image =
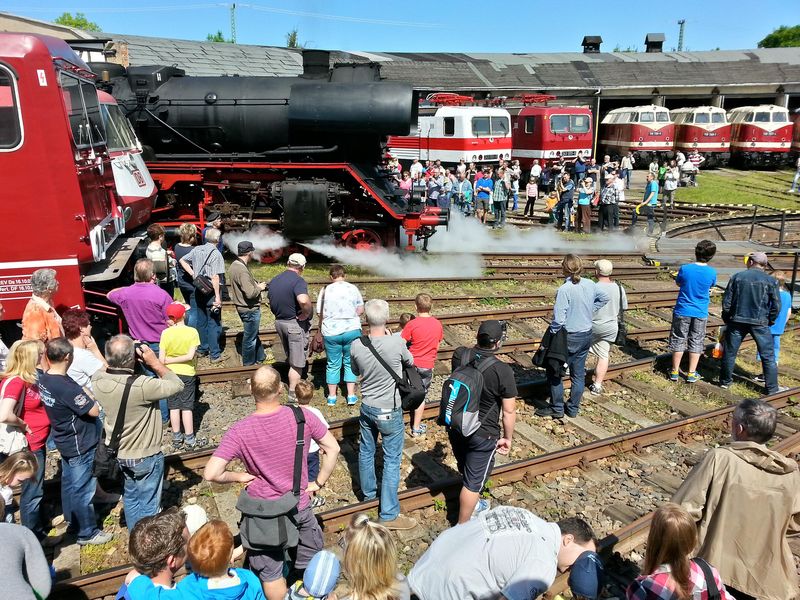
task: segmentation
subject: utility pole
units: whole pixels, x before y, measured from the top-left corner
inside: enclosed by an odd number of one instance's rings
[[[231,42],[235,44],[236,42],[236,15],[235,17],[236,4],[232,3],[230,6],[230,22],[231,38]]]
[[[679,26],[679,36],[678,40],[677,51],[679,52],[683,51],[684,32],[685,26],[685,19],[681,19],[677,22]]]

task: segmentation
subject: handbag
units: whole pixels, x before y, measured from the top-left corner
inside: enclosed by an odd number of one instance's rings
[[[0,424],[0,453],[7,455],[26,449],[28,446],[28,442],[24,433],[18,426],[4,423]],[[23,391],[15,405],[14,413],[19,419],[27,392],[27,385],[24,381]],[[16,376],[4,379],[0,393],[0,398],[5,398],[5,394],[8,383],[14,380]]]
[[[131,374],[125,382],[119,409],[110,440],[105,444],[105,429],[101,439],[96,448],[93,466],[93,474],[97,479],[120,480],[122,476],[121,468],[117,459],[117,455],[123,429],[127,404],[133,382],[139,376]]]
[[[395,380],[397,388],[400,394],[402,409],[408,411],[414,411],[424,402],[426,394],[426,390],[422,383],[421,377],[415,366],[402,365],[403,373],[402,378],[396,374],[394,370],[387,364],[374,347],[371,342],[369,336],[361,336],[360,339],[363,345],[369,349],[378,361],[391,376]]]
[[[285,550],[296,547],[299,543],[299,526],[297,519],[301,480],[305,441],[304,439],[305,417],[301,408],[297,406],[289,405],[294,414],[297,425],[297,431],[293,471],[293,490],[274,500],[261,499],[250,496],[246,489],[242,490],[235,506],[243,515],[239,524],[242,543],[245,549],[257,551],[280,549]]]
[[[618,330],[617,335],[614,341],[614,345],[625,346],[627,339],[627,327],[624,320],[623,301],[623,292],[622,287],[618,282],[617,284],[619,291],[619,308],[617,321],[618,325]]]
[[[214,290],[210,277],[203,275],[199,275],[208,263],[213,252],[213,249],[207,256],[205,261],[199,270],[195,271],[195,276],[193,280],[193,284],[196,290],[201,293],[209,296],[214,294]]]
[[[696,557],[691,560],[701,568],[706,582],[707,600],[721,600],[721,593],[716,583],[716,581],[710,567],[706,561],[700,557]]]
[[[324,341],[322,333],[322,321],[324,317],[325,291],[328,288],[323,288],[320,294],[321,296],[321,304],[319,314],[320,317],[317,331],[313,337],[309,345],[309,355],[316,354],[323,352],[325,348],[324,345]]]

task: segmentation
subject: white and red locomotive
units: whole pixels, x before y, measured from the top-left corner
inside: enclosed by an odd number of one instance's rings
[[[773,105],[761,105],[735,108],[727,113],[732,126],[731,159],[734,164],[745,168],[760,167],[779,167],[788,163],[793,136],[793,125],[789,118],[789,111],[784,107]]]
[[[675,130],[667,108],[654,105],[627,107],[612,110],[606,114],[601,123],[599,145],[603,152],[614,158],[621,157],[631,150],[637,167],[645,167],[653,159],[673,158],[674,151]]]
[[[675,109],[670,111],[675,128],[675,148],[687,155],[695,149],[706,159],[702,166],[709,168],[725,166],[730,158],[731,127],[724,109],[712,106],[700,106]]]

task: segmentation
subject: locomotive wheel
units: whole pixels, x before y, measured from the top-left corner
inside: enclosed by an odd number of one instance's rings
[[[278,261],[283,257],[284,251],[283,249],[277,249],[264,252],[260,257],[260,262],[266,264],[270,264],[274,263]]]
[[[382,247],[383,243],[381,238],[375,231],[368,229],[358,229],[347,232],[343,235],[342,240],[343,244],[347,247],[359,250],[369,250]]]

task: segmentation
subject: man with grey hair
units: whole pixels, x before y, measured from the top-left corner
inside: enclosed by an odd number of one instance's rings
[[[207,294],[199,289],[196,290],[196,303],[198,308],[195,325],[200,337],[200,345],[197,350],[197,355],[201,356],[210,355],[210,362],[215,363],[222,361],[219,339],[222,331],[221,319],[222,296],[221,291],[225,268],[224,258],[218,248],[218,244],[221,234],[220,230],[215,228],[208,228],[205,232],[205,244],[195,247],[180,260],[180,265],[192,280],[198,277],[206,277],[210,280],[213,293]]]
[[[146,344],[136,344],[132,338],[126,335],[116,335],[106,343],[105,351],[108,368],[93,375],[92,384],[95,396],[106,412],[104,444],[109,441],[119,418],[123,419],[117,457],[124,476],[124,507],[127,526],[131,530],[140,519],[157,514],[160,508],[164,461],[161,445],[163,434],[162,424],[157,407],[160,399],[171,396],[183,390],[184,384],[176,374],[159,361],[157,355]],[[135,375],[134,370],[137,359],[156,376]],[[128,385],[129,389],[124,409],[122,403]]]
[[[766,447],[775,432],[777,417],[776,409],[762,400],[746,399],[734,409],[731,427],[732,443],[709,451],[701,462],[695,466],[672,500],[685,508],[697,522],[700,546],[697,555],[717,567],[729,593],[738,599],[755,598],[767,600],[779,600],[797,597],[798,583],[794,559],[785,536],[800,534],[800,474],[796,461]]]
[[[780,312],[781,305],[778,281],[764,272],[769,260],[764,252],[754,252],[747,257],[747,270],[736,273],[730,279],[722,299],[722,318],[726,325],[723,341],[723,357],[721,363],[719,380],[721,388],[726,388],[731,384],[734,365],[739,348],[744,338],[750,334],[755,341],[761,359],[767,394],[773,394],[779,392],[777,368],[773,340],[770,328],[775,322]]]
[[[361,375],[361,389],[359,465],[360,485],[365,500],[374,500],[377,496],[377,484],[374,461],[378,436],[380,435],[384,459],[381,485],[379,518],[381,523],[391,530],[411,529],[417,525],[414,519],[400,515],[400,506],[398,498],[401,459],[404,442],[404,427],[402,405],[395,380],[375,354],[398,376],[402,376],[403,365],[413,366],[413,358],[402,337],[389,335],[386,330],[386,324],[389,318],[389,308],[386,300],[374,299],[365,303],[365,314],[369,329],[369,334],[353,341],[351,348],[351,367],[354,375]]]

